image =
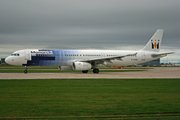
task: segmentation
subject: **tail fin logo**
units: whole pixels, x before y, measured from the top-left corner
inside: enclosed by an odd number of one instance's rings
[[[151,41],[152,45],[152,49],[159,49],[159,39],[157,43],[155,39],[155,42],[153,44],[153,40],[151,40],[152,42]]]

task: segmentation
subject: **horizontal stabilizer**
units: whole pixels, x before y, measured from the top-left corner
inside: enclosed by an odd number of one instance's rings
[[[163,53],[159,52],[161,53],[152,54],[151,56],[153,57],[166,56],[169,54],[172,54],[176,52],[171,52]]]

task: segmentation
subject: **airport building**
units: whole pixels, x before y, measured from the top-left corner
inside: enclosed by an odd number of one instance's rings
[[[136,65],[139,66],[160,66],[160,59],[156,59],[158,60],[155,60],[143,63]]]

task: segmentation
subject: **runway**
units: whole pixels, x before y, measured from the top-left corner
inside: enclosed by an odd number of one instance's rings
[[[98,78],[108,79],[112,78],[115,79],[132,78],[180,78],[180,67],[155,67],[152,69],[147,69],[147,71],[143,71],[129,72],[100,72],[99,74],[89,73],[83,74],[85,73],[30,73],[26,74],[22,73],[0,73],[0,79],[91,79],[89,78],[100,79]]]

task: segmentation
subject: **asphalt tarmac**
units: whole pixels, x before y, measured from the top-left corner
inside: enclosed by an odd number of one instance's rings
[[[128,72],[101,72],[101,69],[99,74],[89,73],[53,73],[30,73],[26,74],[22,73],[0,73],[0,79],[70,79],[89,79],[87,78],[92,79],[90,78],[97,79],[101,78],[105,79],[109,79],[111,78],[115,79],[130,78],[180,78],[180,67],[155,67],[152,69],[145,69],[148,71],[144,71]]]

